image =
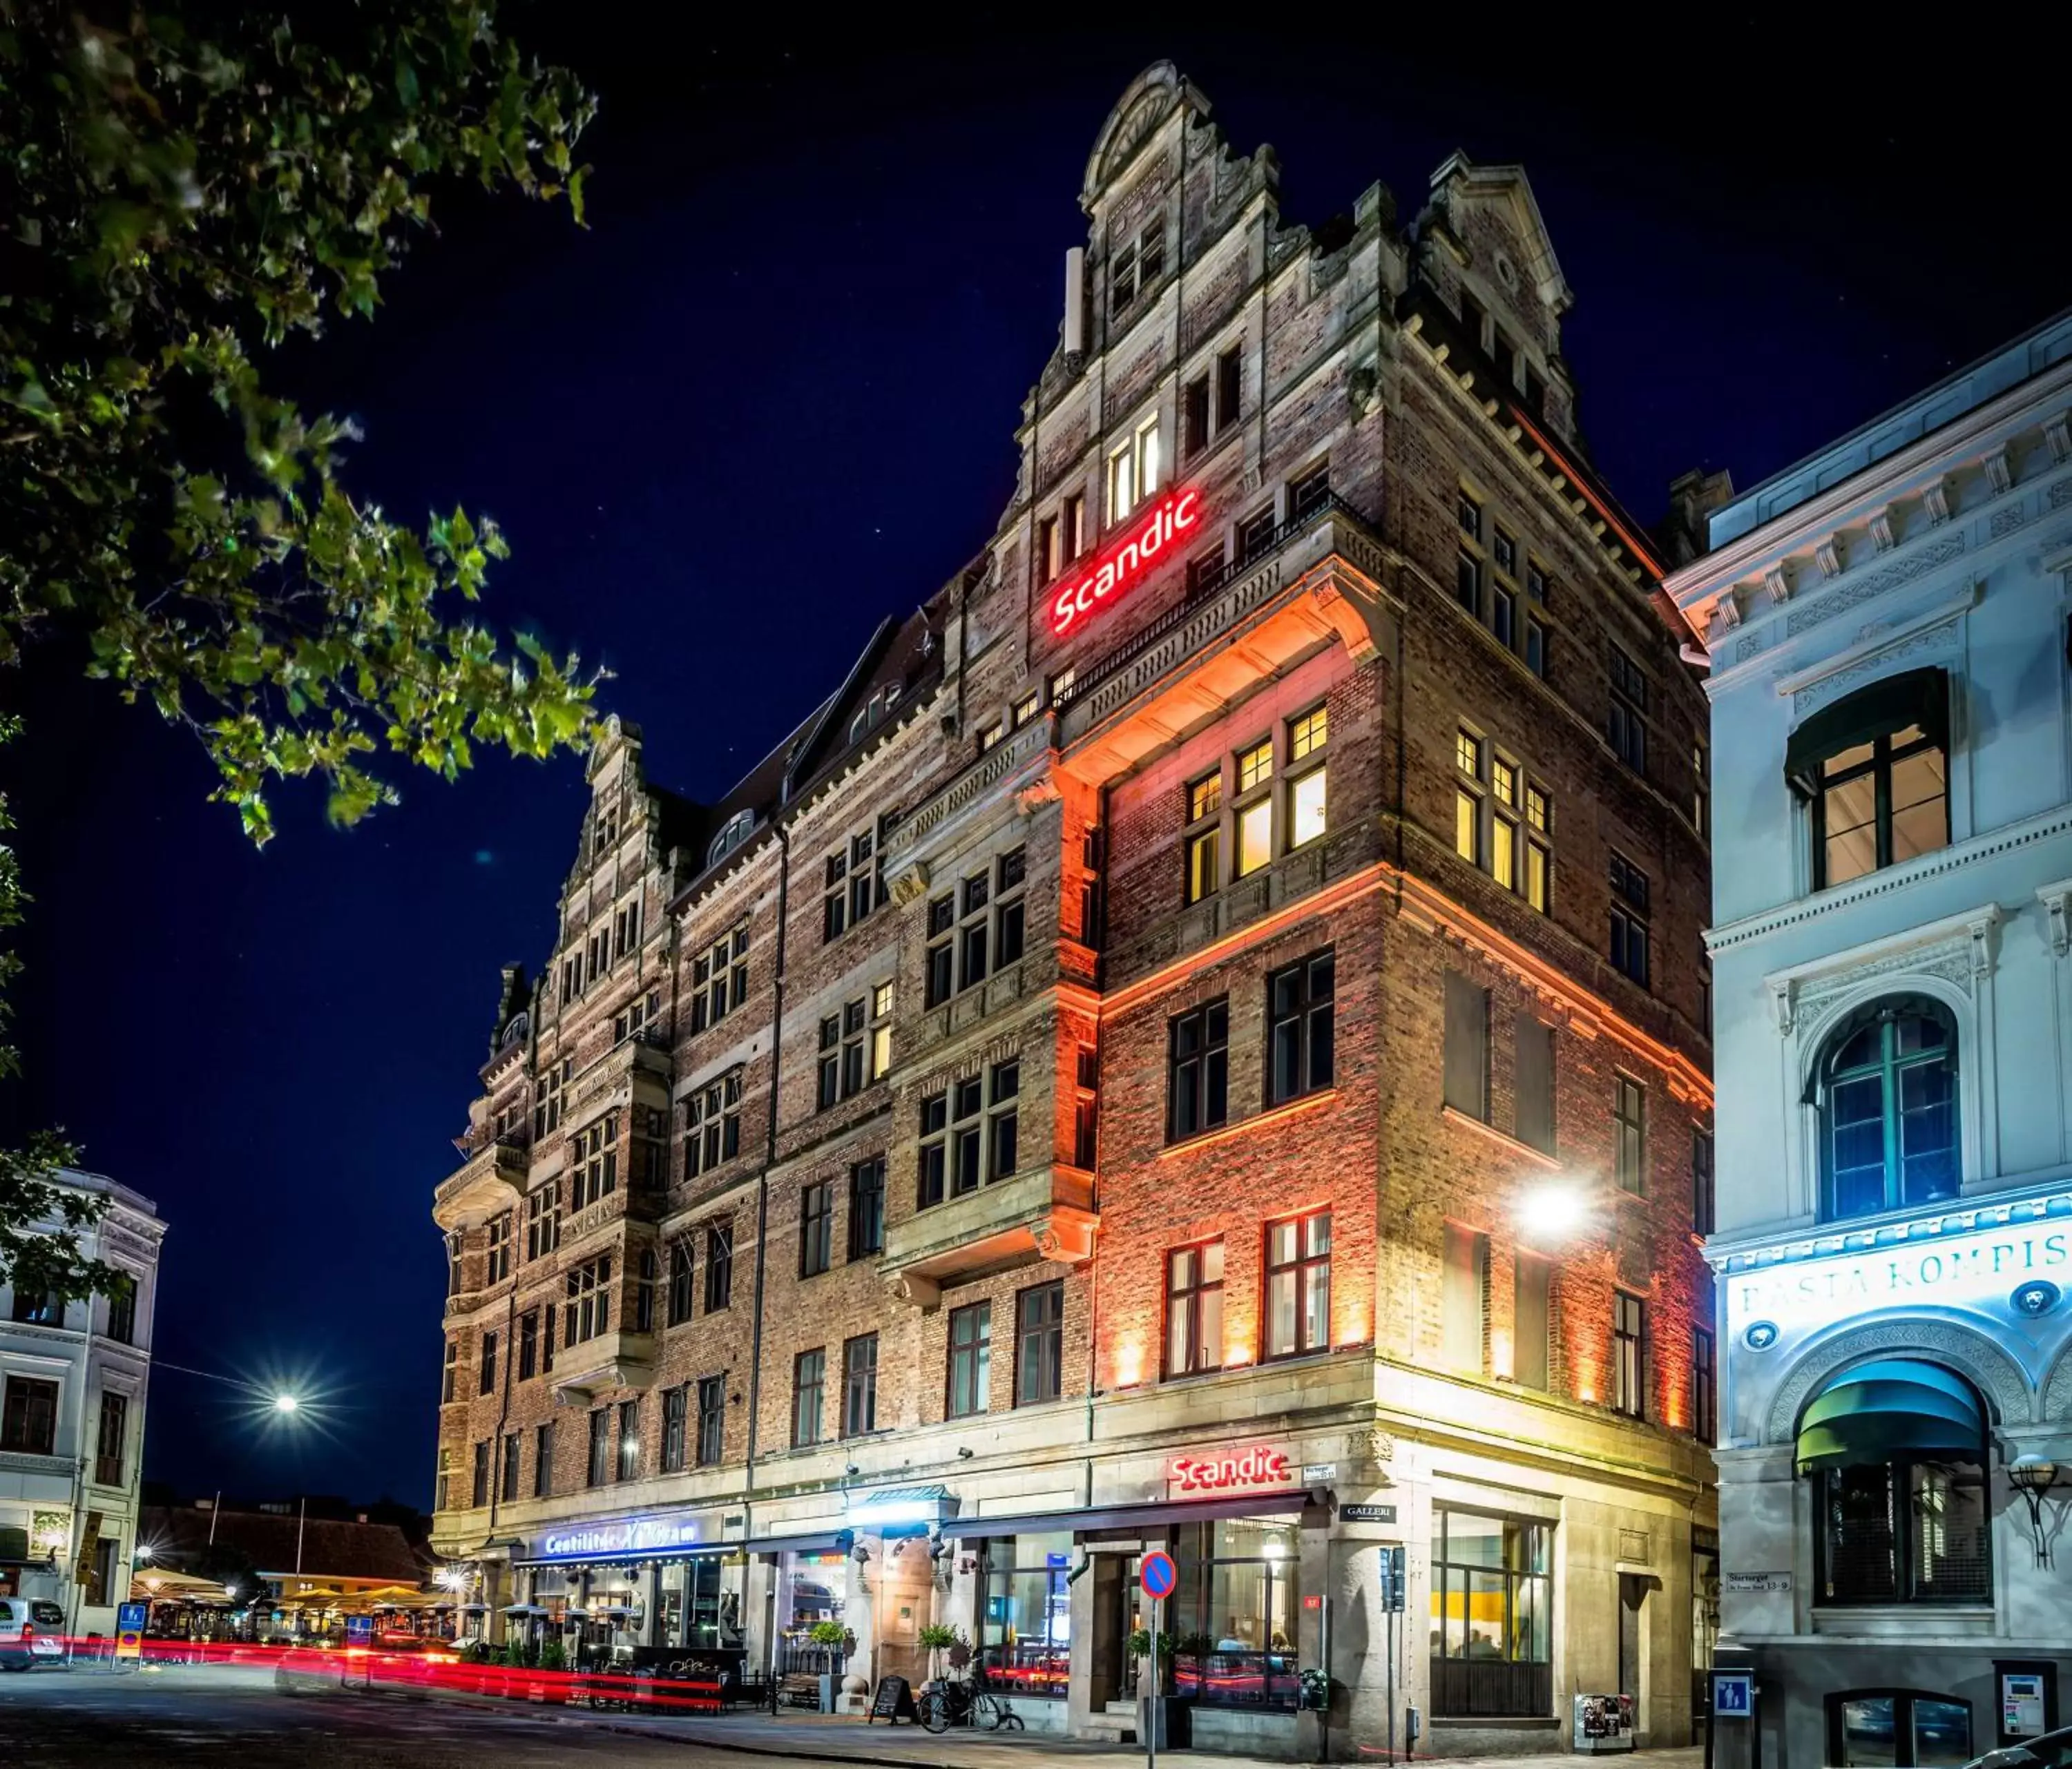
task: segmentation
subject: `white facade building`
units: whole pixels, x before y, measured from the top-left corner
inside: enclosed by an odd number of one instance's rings
[[[50,1601],[61,1607],[69,1632],[113,1637],[117,1604],[126,1598],[136,1537],[157,1265],[164,1228],[150,1200],[104,1176],[67,1171],[63,1184],[107,1196],[109,1205],[98,1225],[79,1233],[82,1253],[125,1268],[137,1281],[128,1299],[97,1298],[62,1306],[0,1286],[0,1593]]]
[[[1720,1661],[1755,1667],[1766,1760],[1778,1766],[1952,1763],[2060,1721],[2060,1685],[2072,1662],[2072,1586],[2040,1563],[2052,1549],[2072,1555],[2072,712],[2067,647],[2072,550],[2072,312],[2068,311],[1713,513],[1708,552],[1666,585],[1711,653],[1717,1227],[1709,1241],[1727,1355],[1718,1451],[1723,1562]]]

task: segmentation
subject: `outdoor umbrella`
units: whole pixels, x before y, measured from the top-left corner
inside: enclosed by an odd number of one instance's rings
[[[550,1612],[542,1607],[526,1603],[521,1603],[505,1607],[501,1612],[508,1616],[530,1617],[547,1615]]]

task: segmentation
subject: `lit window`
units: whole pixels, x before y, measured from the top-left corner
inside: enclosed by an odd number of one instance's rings
[[[1481,865],[1480,815],[1480,799],[1474,794],[1464,790],[1457,792],[1456,848],[1459,856],[1476,866]]]
[[[1012,724],[1018,729],[1035,716],[1039,708],[1040,696],[1038,692],[1032,689],[1014,707],[1012,716]]]
[[[889,1071],[891,1060],[892,1017],[894,987],[890,981],[874,987],[871,997],[870,1078],[874,1082],[882,1078]]]
[[[1310,712],[1293,721],[1290,729],[1290,761],[1295,761],[1305,759],[1325,745],[1328,737],[1327,707],[1319,706]]]
[[[1242,794],[1262,783],[1271,777],[1273,769],[1272,748],[1270,741],[1261,743],[1238,757],[1239,791]]]
[[[1480,739],[1465,731],[1457,732],[1456,749],[1457,766],[1460,771],[1479,780],[1481,777],[1482,747]]]
[[[1272,803],[1270,798],[1261,798],[1239,811],[1235,819],[1235,876],[1242,877],[1266,865],[1272,857]]]
[[[1167,1262],[1166,1325],[1164,1373],[1169,1378],[1219,1369],[1223,1361],[1223,1243],[1219,1240],[1170,1251]]]
[[[1326,769],[1320,765],[1295,780],[1290,791],[1290,847],[1299,847],[1323,834],[1326,829]]]
[[[1220,829],[1219,817],[1222,802],[1220,770],[1192,783],[1187,789],[1187,809],[1191,828],[1186,842],[1186,902],[1198,902],[1215,891],[1220,882]]]
[[[1005,725],[997,720],[981,732],[980,741],[980,752],[985,753],[998,745],[1005,735]]]
[[[1118,521],[1156,491],[1161,481],[1161,463],[1158,419],[1155,417],[1144,421],[1128,441],[1109,455],[1108,490],[1108,520]]]
[[[1326,1349],[1330,1343],[1331,1218],[1328,1211],[1269,1225],[1265,1231],[1267,1303],[1264,1353],[1268,1359]]]

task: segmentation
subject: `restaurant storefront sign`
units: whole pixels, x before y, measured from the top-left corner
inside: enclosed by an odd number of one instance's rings
[[[608,1558],[637,1558],[686,1550],[699,1545],[701,1534],[697,1517],[678,1514],[577,1524],[548,1531],[538,1538],[532,1559],[538,1562],[581,1562]]]

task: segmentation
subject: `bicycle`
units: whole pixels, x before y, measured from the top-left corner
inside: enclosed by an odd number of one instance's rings
[[[933,1683],[922,1695],[917,1709],[921,1725],[931,1734],[944,1733],[953,1725],[972,1726],[987,1730],[1023,1730],[1023,1721],[1000,1697],[977,1688],[968,1679]]]

